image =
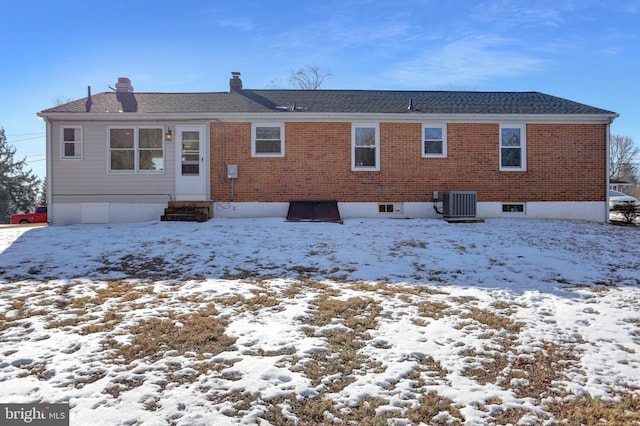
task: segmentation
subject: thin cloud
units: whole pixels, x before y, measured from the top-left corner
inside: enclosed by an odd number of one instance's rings
[[[549,2],[545,8],[544,2],[532,6],[529,2],[524,3],[519,1],[509,0],[491,1],[479,3],[475,8],[473,14],[471,15],[476,22],[483,22],[486,24],[500,26],[503,30],[507,28],[519,28],[528,27],[533,28],[541,26],[544,27],[561,27],[565,22],[563,16],[563,12],[570,8],[570,4],[564,5],[559,5],[554,2]]]
[[[236,17],[232,18],[219,19],[215,21],[215,24],[221,27],[236,29],[243,31],[249,31],[253,30],[255,26],[254,26],[253,22],[245,18]]]
[[[359,47],[364,47],[368,49],[372,46],[394,42],[399,39],[405,39],[413,30],[409,24],[390,17],[380,22],[371,22],[364,19],[359,20],[340,16],[335,16],[326,21],[297,24],[285,29],[270,37],[274,40],[274,45],[281,49],[297,48],[312,49],[323,49],[328,48],[334,51]]]
[[[535,72],[542,66],[544,60],[524,54],[508,48],[508,40],[489,37],[475,37],[462,39],[451,42],[439,48],[425,53],[418,59],[401,64],[389,73],[396,84],[409,87],[426,88],[476,85],[490,79],[515,76]]]

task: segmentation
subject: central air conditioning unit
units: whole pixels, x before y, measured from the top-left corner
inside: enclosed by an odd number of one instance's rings
[[[446,218],[473,218],[476,216],[477,194],[475,191],[443,191],[443,216]]]

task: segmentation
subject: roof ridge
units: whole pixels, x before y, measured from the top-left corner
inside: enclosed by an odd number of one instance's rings
[[[411,111],[427,114],[495,114],[576,115],[595,114],[616,117],[616,113],[567,99],[535,91],[522,92],[514,91],[461,91],[439,90],[353,89],[243,89],[238,91],[196,92],[126,92],[126,97],[120,92],[103,92],[93,95],[89,103],[87,97],[42,111],[43,114],[58,112],[78,112],[109,113],[121,111],[143,113],[269,113],[282,112],[283,107],[290,107],[297,111],[343,114],[355,113],[394,114],[407,112],[407,105],[412,105]]]

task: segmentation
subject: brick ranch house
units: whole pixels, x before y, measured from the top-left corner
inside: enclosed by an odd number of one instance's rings
[[[39,112],[47,127],[47,164],[49,217],[52,224],[130,222],[158,220],[170,201],[201,201],[212,207],[212,217],[286,217],[290,200],[337,200],[342,218],[367,217],[442,218],[434,207],[434,195],[441,206],[444,192],[460,190],[475,191],[478,218],[515,217],[588,220],[604,222],[608,220],[608,164],[609,128],[617,113],[537,92],[387,91],[377,90],[243,90],[240,73],[232,73],[229,92],[201,93],[135,93],[129,78],[119,78],[115,90],[89,96]]]

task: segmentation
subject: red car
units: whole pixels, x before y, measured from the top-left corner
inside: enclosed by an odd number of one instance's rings
[[[10,224],[17,224],[40,223],[44,223],[48,221],[47,206],[39,206],[35,208],[34,213],[18,214],[12,215],[10,220]]]

